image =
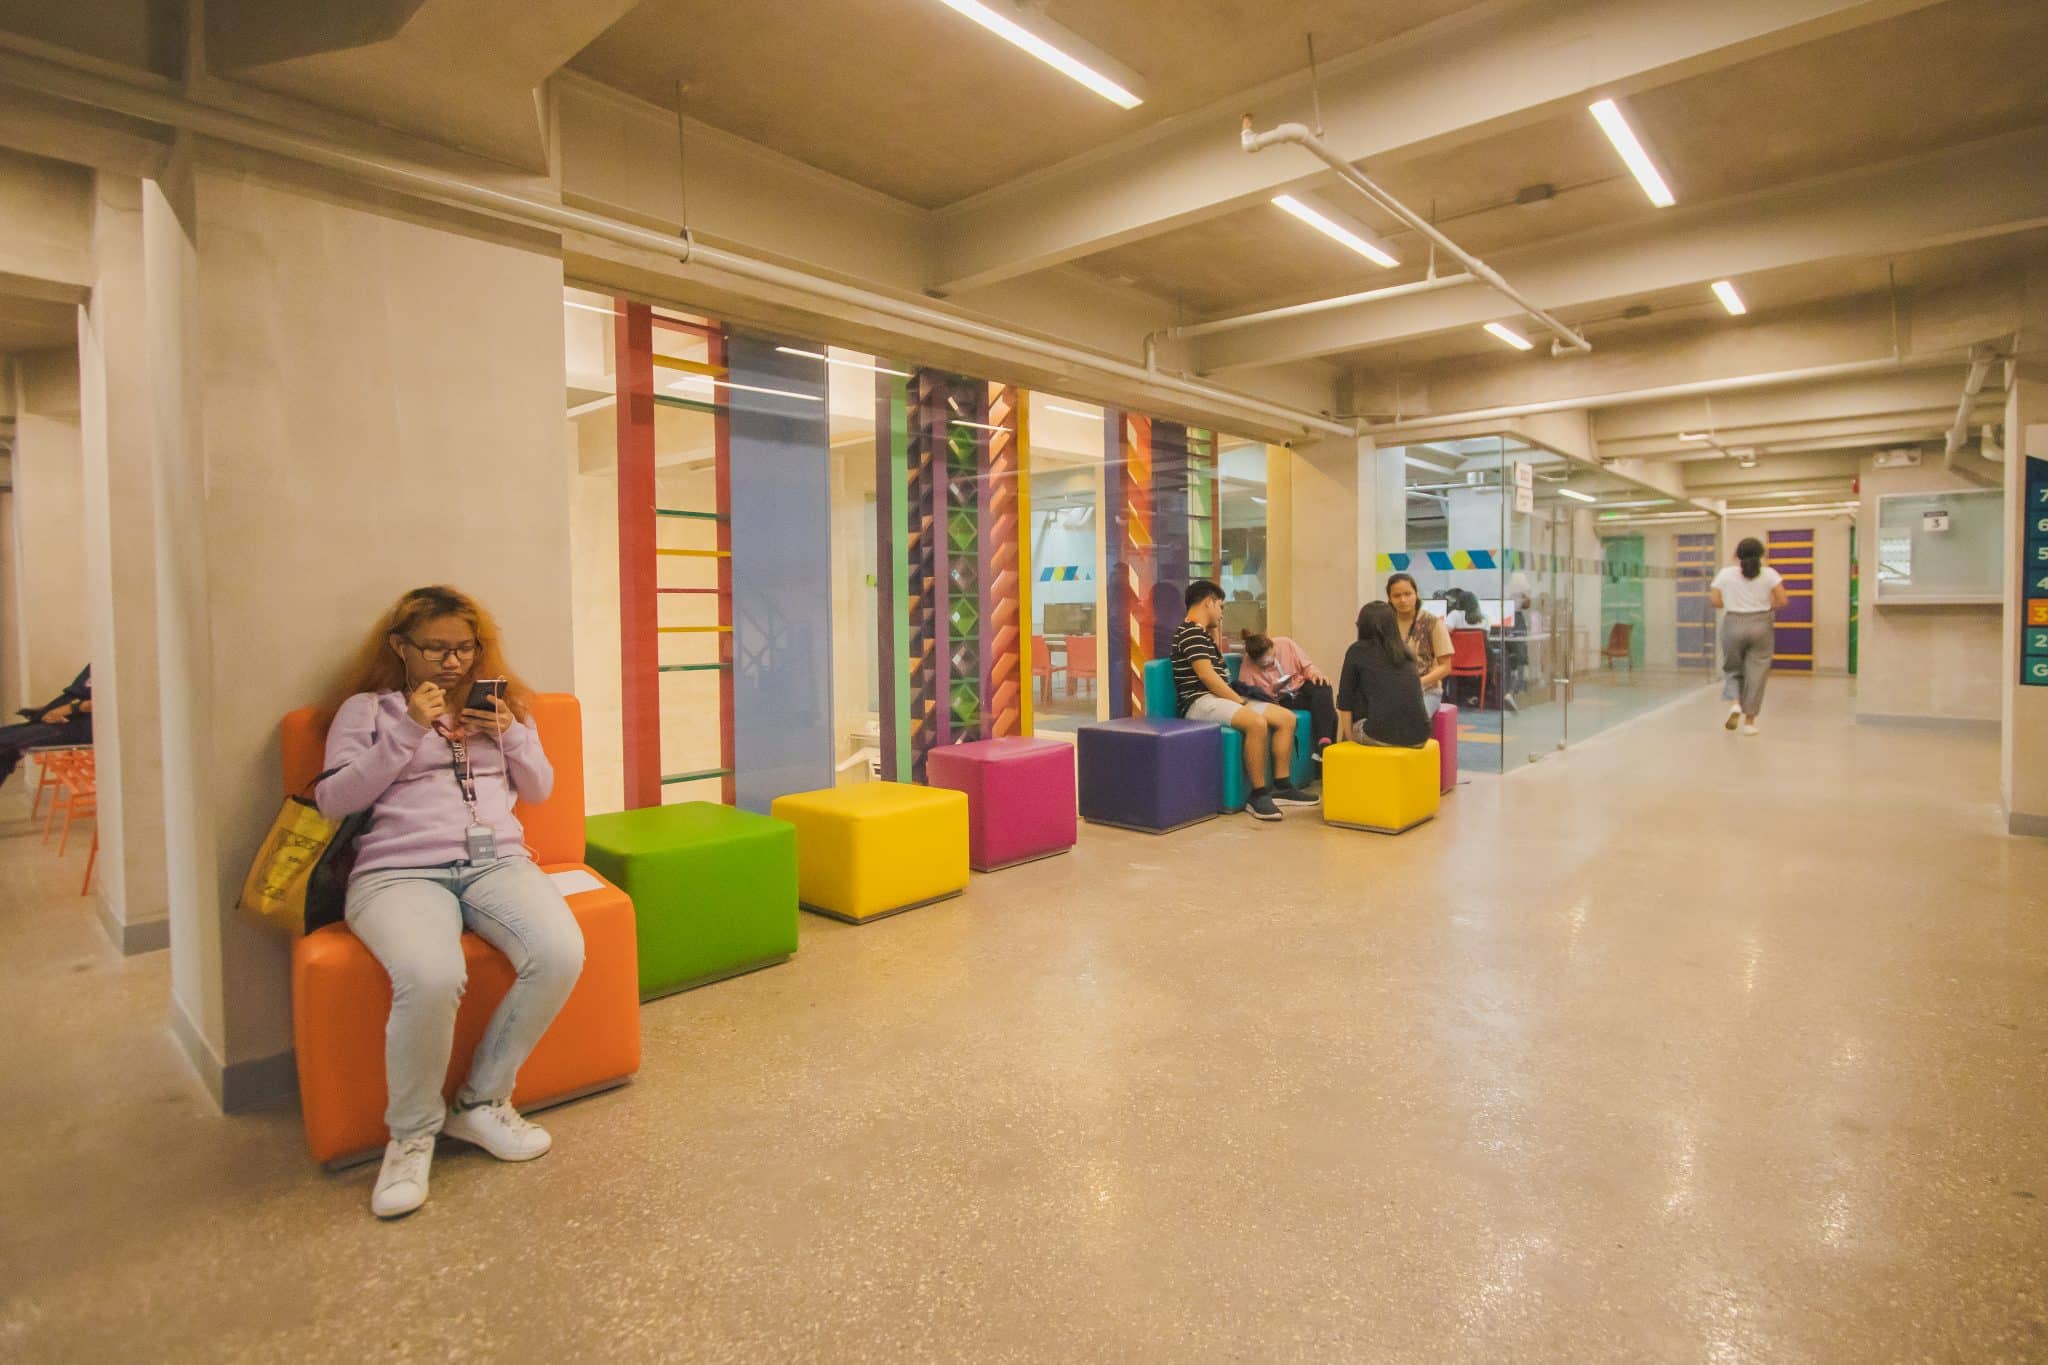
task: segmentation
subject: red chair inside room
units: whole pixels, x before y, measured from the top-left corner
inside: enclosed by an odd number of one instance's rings
[[[1075,695],[1075,681],[1085,679],[1093,690],[1097,681],[1097,637],[1093,635],[1069,635],[1064,637],[1066,660],[1067,695]]]
[[[1042,636],[1033,636],[1032,641],[1032,674],[1037,684],[1041,704],[1049,703],[1052,695],[1052,677],[1054,672],[1049,642]]]
[[[1615,622],[1611,627],[1608,641],[1602,652],[1603,667],[1611,667],[1616,659],[1628,661],[1632,672],[1633,663],[1632,648],[1632,624],[1624,622]]]
[[[543,694],[534,697],[533,716],[556,777],[549,800],[515,807],[531,852],[545,872],[584,871],[600,886],[566,897],[585,939],[585,968],[564,1007],[522,1068],[512,1100],[523,1109],[559,1102],[622,1084],[640,1064],[639,996],[634,908],[624,893],[584,865],[584,791],[580,707],[573,695]],[[306,1136],[314,1159],[334,1165],[374,1153],[387,1141],[384,1034],[391,1001],[390,981],[380,965],[343,924],[316,929],[294,944],[292,975],[295,1048]],[[490,1016],[512,983],[512,966],[502,953],[467,931],[461,939],[470,978],[461,1002],[446,1089],[450,1095],[460,1083]],[[287,715],[282,729],[282,762],[285,791],[306,793],[322,767],[328,718],[308,708]]]
[[[1488,666],[1487,633],[1481,629],[1453,629],[1450,633],[1453,646],[1453,660],[1449,676],[1454,679],[1475,679],[1478,683],[1478,707],[1483,710],[1486,704]]]

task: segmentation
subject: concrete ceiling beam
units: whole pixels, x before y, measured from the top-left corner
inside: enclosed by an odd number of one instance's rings
[[[1889,364],[1890,372],[1864,379],[1875,384],[1934,365],[1955,370],[1958,387],[1969,344],[2012,330],[2024,307],[2024,270],[1958,284],[1900,289],[1896,302],[1884,291],[1829,300],[1734,321],[1720,317],[1684,326],[1630,333],[1622,343],[1600,345],[1592,355],[1553,362],[1503,354],[1497,358],[1463,358],[1405,372],[1353,372],[1350,410],[1376,419],[1437,413],[1453,414],[1519,404],[1564,403],[1603,409],[1646,390],[1848,365]],[[1641,407],[1674,409],[1683,416],[1660,420],[1665,430],[1693,429],[1709,421],[1726,398],[1716,393],[1711,412],[1703,395],[1639,401]]]
[[[1651,403],[1600,411],[1593,421],[1602,443],[1673,436],[1682,431],[1713,431],[1725,436],[1790,425],[1806,425],[1836,421],[1865,421],[1910,415],[1916,418],[1946,410],[1953,415],[1957,376],[1943,369],[1859,376],[1782,389],[1744,391],[1715,396],[1711,404],[1699,399]]]
[[[1708,5],[1688,0],[1502,0],[1482,5],[1322,68],[1320,100],[1327,142],[1351,162],[1406,157],[1441,150],[1550,116],[1560,109],[1701,73],[1919,9],[1931,0],[1727,0]],[[1305,73],[1261,86],[939,211],[936,287],[955,290],[1009,278],[1165,232],[1324,177],[1306,154],[1246,156],[1238,144],[1239,119],[1249,110],[1269,118],[1303,118],[1309,113],[1308,82]]]
[[[547,79],[633,7],[634,0],[538,0],[514,6],[494,0],[368,0],[354,5],[332,5],[313,0],[208,0],[205,10],[207,73],[437,140],[530,171],[546,171],[548,146],[541,87]]]
[[[1889,254],[2048,226],[2048,180],[2038,169],[2048,162],[2048,126],[2037,126],[1933,153],[1820,178],[1770,191],[1694,206],[1680,206],[1638,223],[1579,234],[1494,257],[1494,263],[1531,298],[1554,310],[1581,308],[1780,269]],[[1360,350],[1516,318],[1513,306],[1484,285],[1460,285],[1431,292],[1386,299],[1202,338],[1194,344],[1193,367],[1204,374],[1250,364],[1271,364]]]

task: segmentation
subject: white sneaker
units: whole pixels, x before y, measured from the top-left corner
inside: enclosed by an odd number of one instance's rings
[[[506,1099],[466,1108],[450,1108],[442,1130],[443,1135],[478,1145],[500,1160],[513,1162],[530,1160],[542,1156],[551,1148],[551,1138],[546,1131],[522,1118]]]
[[[401,1141],[388,1142],[372,1197],[372,1211],[379,1218],[392,1219],[404,1216],[418,1209],[428,1198],[430,1170],[436,1136],[429,1132]]]
[[[1759,728],[1754,722],[1744,722],[1740,728],[1740,733],[1745,736],[1755,736],[1760,733]]]

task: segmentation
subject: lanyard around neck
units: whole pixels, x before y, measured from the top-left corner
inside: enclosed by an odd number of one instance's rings
[[[461,739],[451,736],[446,741],[451,753],[451,769],[473,823],[477,820],[477,808],[476,790],[467,746]]]

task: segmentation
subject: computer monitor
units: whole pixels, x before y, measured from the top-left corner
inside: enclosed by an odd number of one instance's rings
[[[1515,624],[1516,604],[1515,599],[1480,599],[1479,604],[1488,625],[1503,628],[1511,627]]]

